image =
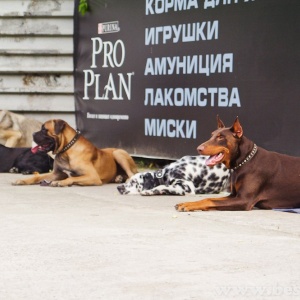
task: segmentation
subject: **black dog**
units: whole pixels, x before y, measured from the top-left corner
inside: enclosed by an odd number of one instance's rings
[[[45,153],[37,153],[35,154],[31,152],[31,148],[10,148],[0,144],[0,172],[3,173],[8,172],[12,173],[16,173],[31,174],[36,172],[40,173],[44,173],[48,172],[53,169],[53,160],[50,156]]]

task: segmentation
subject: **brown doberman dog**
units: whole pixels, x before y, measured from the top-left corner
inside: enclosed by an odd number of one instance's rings
[[[229,196],[218,198],[208,198],[200,201],[177,204],[175,208],[179,211],[210,210],[250,210],[254,207],[265,209],[282,208],[300,208],[300,158],[268,151],[255,145],[253,141],[250,140],[243,135],[243,129],[237,117],[231,128],[225,128],[224,123],[217,117],[218,125],[218,129],[212,133],[212,137],[207,141],[200,145],[197,149],[200,154],[210,156],[206,162],[209,167],[219,163],[223,163],[228,168],[232,170],[231,183],[231,192]]]

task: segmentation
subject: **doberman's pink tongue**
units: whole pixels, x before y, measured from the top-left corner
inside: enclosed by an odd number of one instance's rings
[[[219,163],[220,163],[220,162],[222,159],[224,155],[221,153],[218,154],[213,156],[210,156],[206,161],[206,165],[209,166],[213,166]]]

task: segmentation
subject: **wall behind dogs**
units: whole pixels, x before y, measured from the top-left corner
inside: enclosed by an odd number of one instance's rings
[[[73,51],[73,26],[74,0],[45,0],[41,1],[31,0],[2,0],[0,12],[0,110],[8,110],[23,114],[44,121],[51,118],[63,118],[75,127],[74,102]]]
[[[245,135],[252,139],[260,146],[273,150],[300,156],[300,140],[297,130],[300,125],[299,115],[300,41],[299,36],[300,20],[298,16],[300,5],[299,0],[159,0],[112,0],[102,1],[90,0],[90,13],[84,16],[76,15],[75,44],[76,63],[75,68],[77,125],[97,146],[121,146],[136,155],[177,158],[185,154],[196,154],[196,146],[209,138],[211,133],[216,127],[216,115],[219,114],[227,126],[231,126],[237,114],[244,128]]]

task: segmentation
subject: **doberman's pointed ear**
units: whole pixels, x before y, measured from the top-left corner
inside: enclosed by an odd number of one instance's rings
[[[221,119],[220,120],[219,115],[217,115],[217,123],[218,129],[221,128],[225,128],[225,126]]]
[[[54,120],[54,130],[56,135],[57,135],[62,132],[65,126],[66,122],[62,120],[61,120],[57,119],[59,120]]]
[[[237,117],[234,123],[231,128],[231,130],[236,137],[241,138],[243,135],[243,130],[238,118],[239,117]]]

